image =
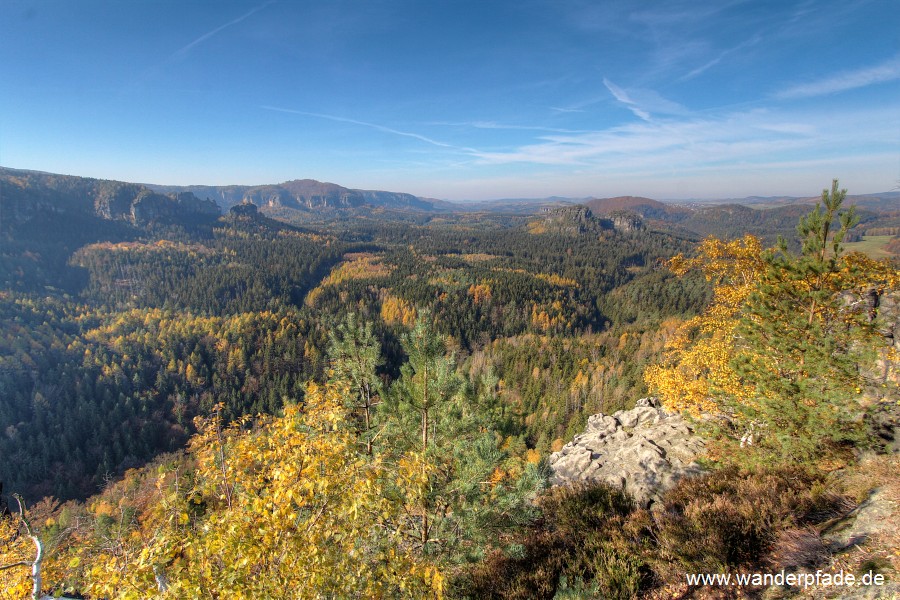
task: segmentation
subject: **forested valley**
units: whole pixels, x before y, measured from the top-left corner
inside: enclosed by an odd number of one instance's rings
[[[798,211],[801,226],[792,240],[765,250],[757,237],[709,238],[635,214],[599,216],[579,205],[518,214],[447,212],[396,219],[369,212],[313,221],[277,220],[248,203],[219,216],[195,209],[183,196],[154,197],[154,212],[141,220],[60,208],[58,197],[35,203],[26,183],[6,182],[0,240],[0,479],[7,515],[0,518],[0,590],[12,599],[32,593],[33,537],[42,542],[43,590],[95,598],[454,597],[632,597],[675,580],[673,564],[696,569],[759,564],[782,528],[818,523],[848,505],[851,492],[833,486],[826,474],[852,464],[860,449],[881,449],[867,414],[896,412],[895,357],[876,313],[840,299],[873,291],[885,304],[898,290],[897,263],[845,252],[841,245],[858,224],[835,187],[814,212]],[[672,410],[730,416],[708,428],[711,469],[721,469],[716,490],[697,479],[676,489],[667,518],[656,522],[618,490],[599,485],[549,490],[547,458],[584,429],[590,415],[624,410],[651,393]],[[687,550],[676,544],[734,524],[685,510],[691,498],[720,503],[770,494],[747,532]],[[750,424],[760,433],[752,456],[736,449]],[[866,374],[877,359],[884,372],[880,380]]]

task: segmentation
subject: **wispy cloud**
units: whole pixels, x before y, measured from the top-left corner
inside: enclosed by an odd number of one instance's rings
[[[645,121],[650,121],[651,119],[650,114],[640,108],[629,96],[622,88],[620,88],[604,77],[603,83],[616,99],[623,104],[637,116]]]
[[[900,79],[900,54],[880,64],[852,71],[846,71],[818,81],[792,86],[777,93],[776,97],[783,99],[789,99],[813,97],[831,94],[888,82]]]
[[[884,151],[900,142],[900,115],[885,109],[869,109],[847,114],[837,127],[828,111],[798,114],[765,110],[754,110],[635,123],[577,135],[547,135],[536,141],[501,152],[484,152],[479,155],[480,162],[488,165],[525,164],[586,168],[600,172],[662,173],[669,172],[693,172],[699,169],[736,168],[795,160],[818,155],[822,147],[840,148],[840,153],[827,157],[834,161],[846,160],[864,153]]]
[[[157,63],[146,68],[136,77],[121,88],[115,96],[120,99],[131,93],[144,87],[148,82],[162,74],[167,67],[183,59],[195,48],[218,34],[222,31],[243,21],[279,0],[269,0],[244,14],[200,36],[171,54]]]
[[[777,169],[780,178],[793,177],[785,165],[804,165],[826,180],[850,168],[855,174],[868,158],[881,161],[900,143],[900,114],[888,107],[870,107],[848,110],[837,124],[826,108],[818,111],[747,107],[693,113],[649,90],[623,88],[608,80],[603,80],[610,94],[630,110],[644,111],[648,118],[597,130],[562,130],[486,121],[445,121],[434,124],[481,129],[518,129],[535,131],[526,140],[484,150],[450,143],[407,130],[341,116],[270,106],[262,109],[356,125],[384,133],[414,139],[428,144],[413,149],[427,157],[421,169],[464,169],[475,182],[479,176],[532,178],[529,174],[539,173],[535,185],[537,190],[541,179],[561,185],[613,179],[681,182],[718,177],[724,190],[738,178],[754,190],[754,180]],[[461,162],[451,165],[433,160],[437,156],[432,147],[456,153]],[[649,111],[637,96],[653,98],[669,113]],[[823,157],[821,148],[833,148]]]
[[[608,96],[605,94],[602,95],[590,96],[576,102],[570,103],[565,106],[560,107],[556,106],[547,107],[556,112],[563,113],[584,113],[588,108],[592,106],[608,100]]]
[[[688,111],[681,105],[665,98],[655,91],[650,89],[638,88],[626,90],[616,85],[605,77],[603,83],[616,100],[623,104],[637,116],[643,120],[648,122],[652,121],[652,113],[667,115],[685,115]]]
[[[642,8],[629,13],[629,20],[643,25],[652,30],[663,29],[669,31],[694,26],[698,23],[712,18],[742,3],[743,0],[710,3],[706,5],[700,5],[690,0],[682,2],[670,2],[663,8]]]
[[[704,64],[692,70],[682,77],[681,81],[689,80],[716,66],[729,56],[739,51],[755,45],[763,39],[758,33],[757,35],[731,48],[725,50]]]
[[[340,116],[290,109],[265,105],[261,105],[260,108],[271,111],[307,116],[334,121],[353,124],[369,128],[386,133],[418,140],[438,147],[456,150],[474,154],[479,152],[471,148],[462,147],[436,140],[420,134],[400,130],[377,124]]]
[[[490,130],[532,131],[552,133],[585,133],[589,130],[581,129],[573,129],[534,125],[507,124],[494,121],[464,121],[460,122],[434,121],[429,124],[458,127],[468,127],[477,129]]]
[[[179,59],[183,58],[194,48],[213,37],[222,31],[243,21],[259,11],[276,2],[278,0],[268,0],[268,1],[252,9],[246,13],[200,36],[188,44],[179,49],[170,56],[170,59]]]

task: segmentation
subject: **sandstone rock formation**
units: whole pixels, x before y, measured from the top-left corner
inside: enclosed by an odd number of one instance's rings
[[[701,468],[695,460],[704,448],[703,442],[680,415],[665,412],[654,399],[645,398],[638,401],[634,409],[616,412],[612,415],[597,414],[590,417],[584,433],[577,435],[572,441],[550,457],[551,483],[557,485],[583,480],[605,482],[623,489],[631,495],[640,506],[647,507],[656,501],[682,477],[701,472]]]

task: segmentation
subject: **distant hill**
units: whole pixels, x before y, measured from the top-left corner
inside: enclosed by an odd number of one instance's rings
[[[606,198],[515,198],[466,203],[453,203],[400,192],[354,189],[310,179],[299,179],[276,184],[217,186],[176,186],[109,181],[0,167],[0,198],[6,222],[27,218],[36,211],[72,212],[139,225],[154,222],[177,222],[186,218],[209,217],[244,203],[253,202],[264,214],[289,222],[301,224],[313,221],[361,217],[382,220],[426,221],[446,212],[484,212],[526,215],[544,212],[560,207],[586,205],[598,218],[625,212],[637,215],[653,228],[677,229],[699,235],[737,235],[741,232],[756,233],[766,238],[786,232],[791,233],[797,217],[817,201],[818,197],[749,197],[716,202],[698,201],[663,202],[641,196],[621,196]],[[848,196],[848,204],[855,204],[868,219],[865,211],[900,216],[900,191]]]
[[[562,207],[577,205],[588,199],[579,199],[556,197],[548,197],[546,198],[509,198],[451,203],[452,210],[463,212],[479,212],[506,213],[520,215],[527,215]]]
[[[604,215],[620,211],[629,211],[637,214],[644,218],[649,219],[677,222],[686,218],[692,213],[684,208],[660,202],[649,198],[633,196],[620,196],[609,198],[597,198],[582,202],[598,215]]]
[[[813,205],[821,200],[820,196],[797,197],[787,196],[774,196],[770,197],[750,196],[749,197],[708,200],[677,201],[682,204],[687,203],[698,205],[708,205],[739,204],[754,207],[773,207],[800,204],[805,205]],[[869,194],[847,194],[845,205],[855,205],[859,208],[882,213],[891,213],[900,212],[900,191],[893,191]]]
[[[796,227],[800,217],[809,212],[810,206],[797,204],[765,209],[753,208],[738,204],[726,204],[726,205],[703,207],[691,211],[688,217],[679,222],[680,226],[702,237],[713,235],[717,237],[733,239],[748,234],[753,234],[762,239],[768,245],[775,243],[779,235],[789,239],[796,237]]]
[[[394,221],[425,222],[436,216],[458,208],[455,204],[405,193],[347,188],[336,184],[307,179],[299,179],[276,184],[249,186],[177,186],[120,182],[0,167],[0,228],[23,223],[40,215],[38,221],[46,222],[50,219],[71,221],[77,212],[81,229],[93,231],[103,227],[101,222],[117,222],[141,228],[153,224],[191,224],[198,220],[211,221],[232,207],[248,203],[256,205],[261,213],[285,222],[301,226],[316,221],[338,221],[357,218]]]
[[[810,204],[799,203],[765,208],[755,208],[737,204],[729,204],[696,208],[689,216],[677,225],[703,236],[712,235],[719,237],[736,238],[748,233],[758,236],[767,243],[774,243],[779,235],[791,240],[797,236],[796,229],[799,218],[810,211]],[[853,230],[861,233],[869,228],[890,223],[884,214],[856,205],[860,224]],[[848,205],[856,204],[848,197]]]
[[[856,205],[861,208],[879,212],[892,213],[896,214],[900,212],[900,192],[884,192],[886,193],[863,195],[848,195],[847,199],[848,203]]]
[[[299,179],[276,184],[253,186],[171,186],[147,184],[148,188],[164,193],[188,192],[200,197],[214,200],[225,209],[246,202],[251,202],[263,209],[279,209],[284,208],[305,211],[315,211],[335,209],[352,209],[364,207],[383,208],[432,212],[446,209],[449,203],[420,198],[411,194],[372,190],[349,189],[336,184],[307,179]]]
[[[797,222],[801,216],[807,214],[818,198],[795,198],[783,197],[771,198],[751,197],[744,199],[750,204],[726,203],[711,205],[691,202],[679,205],[660,202],[649,198],[629,196],[611,198],[591,199],[582,203],[599,216],[609,217],[616,214],[631,213],[646,219],[651,227],[696,238],[700,238],[711,235],[722,238],[733,239],[748,234],[756,235],[767,245],[774,244],[780,235],[795,244]],[[892,208],[898,210],[891,202],[894,192],[874,195],[847,197],[847,205],[856,205],[860,223],[851,235],[857,237],[870,228],[891,225],[894,221],[884,209]]]
[[[44,291],[55,288],[77,293],[86,283],[86,272],[69,264],[69,259],[75,250],[87,244],[99,242],[123,242],[135,240],[146,234],[149,228],[169,228],[195,231],[202,229],[211,230],[212,224],[221,214],[215,203],[186,192],[163,194],[137,184],[4,168],[0,167],[0,288],[22,291]]]

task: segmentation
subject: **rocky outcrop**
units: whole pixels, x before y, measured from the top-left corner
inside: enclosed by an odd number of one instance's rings
[[[606,216],[612,223],[613,228],[618,231],[626,233],[632,233],[644,230],[645,226],[643,221],[639,215],[631,212],[622,210],[623,211],[613,211]]]
[[[883,488],[876,488],[865,501],[846,516],[830,526],[824,531],[822,536],[825,541],[829,543],[834,551],[844,551],[864,542],[873,536],[883,533],[885,523],[891,522],[896,516],[900,516],[900,503],[892,499],[888,491]]]
[[[703,441],[695,435],[690,425],[679,415],[666,412],[654,399],[646,398],[638,401],[634,409],[617,412],[611,415],[597,414],[589,418],[585,431],[550,457],[551,483],[555,486],[577,481],[600,481],[622,488],[631,495],[640,506],[646,507],[651,505],[684,476],[700,473],[701,469],[696,459],[704,450]]]
[[[623,210],[618,210],[599,216],[583,205],[578,205],[544,210],[539,221],[542,225],[541,230],[563,235],[574,236],[589,234],[602,234],[609,231],[615,231],[621,233],[635,233],[646,229],[643,219],[636,213]]]
[[[243,217],[254,217],[258,215],[258,207],[254,204],[250,202],[235,205],[230,208],[229,212],[232,216]]]
[[[219,210],[216,204],[210,200],[201,200],[189,192],[164,195],[153,192],[148,189],[143,189],[134,198],[130,207],[130,221],[137,225],[144,225],[155,222],[169,222],[187,218],[216,218],[219,214]]]
[[[544,231],[571,236],[576,236],[591,232],[599,231],[604,225],[595,218],[591,210],[584,206],[579,205],[575,206],[569,206],[553,209],[548,212],[542,217]]]
[[[835,555],[832,564],[843,564],[851,559],[854,553],[861,553],[868,561],[880,555],[889,557],[898,546],[897,525],[900,514],[900,499],[897,495],[897,486],[889,483],[874,490],[866,500],[846,516],[828,526],[821,534],[822,541]],[[870,562],[868,566],[874,568],[876,572],[885,572],[884,584],[872,585],[858,579],[862,584],[835,589],[826,589],[824,594],[813,596],[818,599],[865,600],[900,597],[900,583],[890,568],[884,569],[884,564]],[[857,577],[864,575],[867,569],[863,567]],[[768,597],[782,597],[773,594]]]
[[[112,220],[122,219],[127,215],[132,215],[133,204],[140,198],[141,192],[149,192],[139,185],[107,181],[98,181],[92,187],[89,179],[85,184],[83,194],[89,197],[93,196],[93,205],[95,214],[103,219]]]
[[[883,446],[884,451],[900,453],[900,292],[881,293],[873,288],[862,294],[846,292],[841,295],[845,306],[848,310],[863,311],[874,322],[885,341],[885,345],[877,350],[874,363],[862,370],[861,374],[870,384],[862,402],[867,405],[866,418],[869,430]]]
[[[876,368],[882,371],[876,374],[882,378],[884,383],[890,382],[896,385],[900,385],[900,361],[895,357],[900,356],[900,292],[893,292],[885,294],[879,294],[874,289],[867,294],[865,299],[870,310],[870,314],[873,318],[877,318],[880,330],[888,345],[893,348],[894,353],[889,357],[887,352],[876,363]]]

